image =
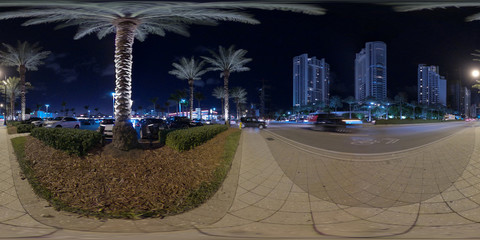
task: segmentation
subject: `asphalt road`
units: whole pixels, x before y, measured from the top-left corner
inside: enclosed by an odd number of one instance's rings
[[[466,128],[471,128],[476,126],[480,126],[479,122],[447,122],[443,123],[422,124],[400,125],[377,125],[367,126],[357,129],[351,133],[341,133],[317,131],[311,130],[308,125],[301,124],[297,125],[293,124],[270,124],[267,130],[273,133],[297,142],[318,148],[333,151],[349,153],[359,153],[366,154],[395,152],[409,149],[434,142],[451,135]]]

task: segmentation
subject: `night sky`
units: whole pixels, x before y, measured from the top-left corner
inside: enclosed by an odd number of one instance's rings
[[[289,12],[246,10],[263,23],[258,25],[224,22],[217,27],[192,25],[190,29],[191,37],[185,37],[166,32],[166,37],[151,35],[143,42],[136,41],[134,45],[133,80],[133,109],[153,107],[150,98],[159,97],[158,103],[163,106],[170,94],[179,89],[187,89],[187,82],[167,73],[174,68],[170,65],[181,57],[209,56],[207,49],[217,50],[219,44],[228,47],[233,44],[238,48],[246,49],[253,61],[247,64],[251,71],[231,74],[230,87],[241,86],[248,90],[248,103],[259,103],[258,92],[263,78],[270,87],[266,90],[269,97],[267,104],[270,111],[290,108],[292,103],[292,58],[303,53],[326,59],[331,68],[331,96],[338,95],[343,98],[354,95],[354,55],[362,49],[367,41],[384,41],[387,45],[388,97],[393,99],[398,92],[407,92],[409,101],[416,100],[417,66],[421,63],[440,66],[440,75],[446,76],[448,86],[456,81],[473,82],[468,74],[472,68],[480,67],[480,63],[472,61],[471,53],[480,48],[480,22],[464,22],[465,17],[480,12],[480,8],[443,9],[403,13],[394,12],[390,7],[365,4],[324,3],[318,5],[327,9],[327,15],[313,16]],[[75,27],[56,30],[54,24],[25,27],[20,26],[26,19],[0,21],[0,42],[16,45],[16,40],[36,42],[53,53],[36,72],[27,72],[27,79],[35,88],[27,94],[27,106],[34,110],[37,104],[50,104],[50,111],[60,110],[62,100],[67,103],[67,108],[75,108],[78,114],[85,112],[83,106],[98,107],[102,113],[112,113],[112,99],[111,94],[114,90],[114,70],[113,66],[114,38],[112,34],[99,41],[95,34],[74,41]],[[220,107],[220,101],[211,96],[213,89],[224,84],[218,72],[208,72],[197,82],[195,90],[203,93],[206,98],[201,104],[203,108]],[[7,76],[18,75],[14,68],[1,67],[2,72],[7,72]]]

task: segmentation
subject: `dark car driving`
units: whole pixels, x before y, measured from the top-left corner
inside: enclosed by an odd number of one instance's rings
[[[317,114],[315,123],[314,124],[313,130],[327,131],[342,132],[347,132],[347,125],[343,118],[337,116],[333,114]]]
[[[152,138],[158,138],[158,135],[159,131],[166,128],[166,123],[164,120],[160,119],[150,118],[145,118],[147,119],[143,119],[139,122],[140,128],[140,138],[142,138],[142,139],[151,137]]]
[[[265,122],[258,119],[259,118],[251,117],[242,117],[240,120],[243,126],[241,127],[255,127],[261,129],[266,128],[266,124]]]

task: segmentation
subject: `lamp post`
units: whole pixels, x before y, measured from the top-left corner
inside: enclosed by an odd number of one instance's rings
[[[46,113],[48,116],[48,109],[50,105],[49,104],[45,104],[46,108]]]
[[[7,112],[6,109],[7,109],[6,107],[7,103],[6,98],[7,100],[7,84],[6,80],[4,80],[2,81],[4,85],[4,95],[5,93],[4,98],[5,107],[4,122],[4,126],[8,125],[7,124],[7,115],[6,117]],[[6,75],[5,78],[6,79]]]
[[[113,111],[113,115],[112,115],[114,119],[115,117],[115,93],[114,92],[110,93],[112,94],[112,101]]]

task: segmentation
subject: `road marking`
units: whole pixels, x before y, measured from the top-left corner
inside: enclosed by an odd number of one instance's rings
[[[401,139],[393,138],[383,138],[382,140],[387,142],[384,144],[394,144],[400,140]]]
[[[357,138],[359,139],[354,138],[350,144],[355,145],[372,145],[377,143],[381,143],[377,140],[372,138]]]

